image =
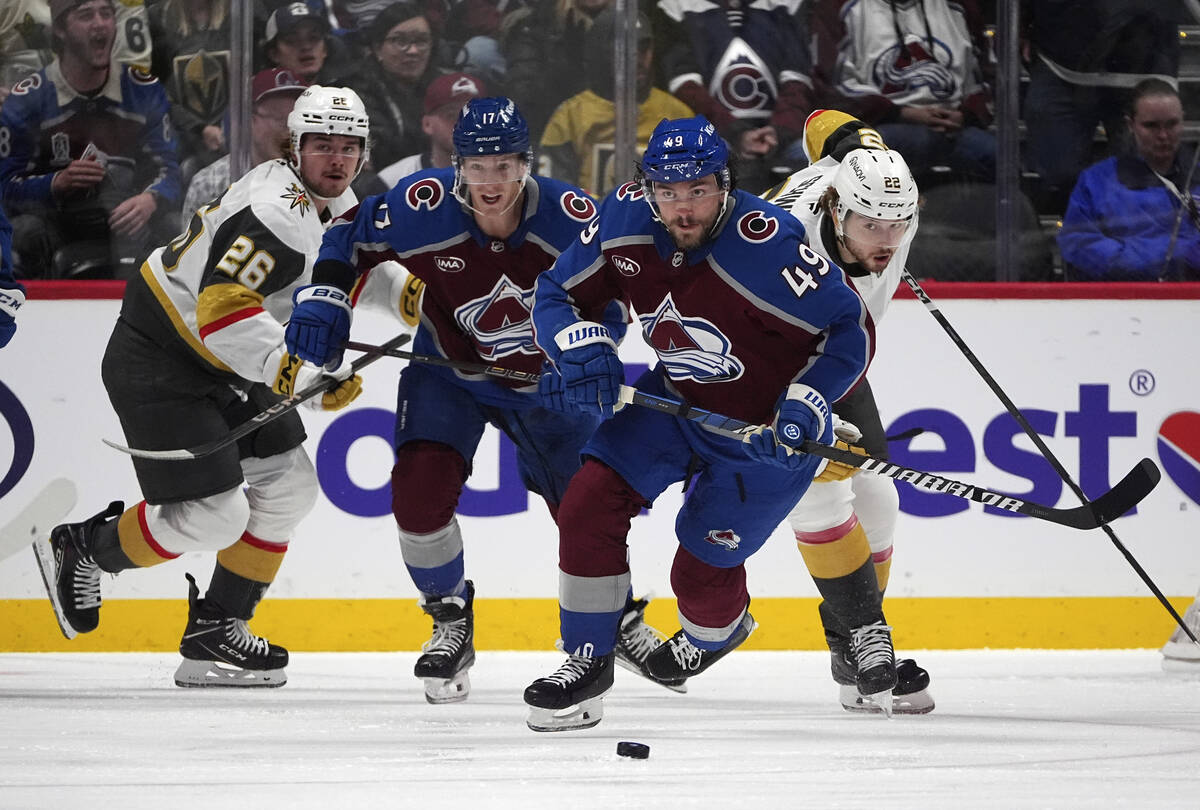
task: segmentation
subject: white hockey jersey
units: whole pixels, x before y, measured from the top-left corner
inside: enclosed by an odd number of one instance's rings
[[[819,204],[820,197],[832,183],[839,164],[834,157],[825,157],[802,170],[792,174],[783,183],[764,194],[764,198],[787,210],[799,219],[804,226],[809,246],[830,261],[846,269],[834,244],[826,244],[826,225],[829,216]],[[863,300],[875,324],[880,323],[901,280],[911,245],[911,240],[897,249],[891,260],[881,273],[857,273],[847,270],[846,278]]]
[[[249,381],[272,383],[285,350],[283,325],[291,315],[293,290],[311,281],[312,265],[320,249],[326,225],[358,202],[350,189],[330,204],[323,217],[296,172],[282,159],[260,164],[232,185],[221,197],[196,211],[187,230],[170,243],[154,251],[142,267],[142,279],[176,332],[199,358],[221,371],[229,371]],[[416,308],[404,300],[421,292],[408,286],[408,274],[394,262],[364,276],[354,298],[385,306],[412,330],[416,327]],[[138,314],[122,312],[127,319]]]

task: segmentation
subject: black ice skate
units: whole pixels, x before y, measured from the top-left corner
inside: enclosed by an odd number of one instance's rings
[[[828,633],[827,638],[831,656],[831,673],[840,690],[839,697],[844,709],[851,712],[880,713],[884,710],[858,692],[857,675],[858,668],[847,637]],[[892,695],[892,711],[896,714],[923,714],[931,712],[936,706],[928,690],[930,679],[928,673],[912,659],[898,659],[896,663],[897,683]]]
[[[593,657],[571,654],[555,673],[536,680],[524,690],[524,699],[530,710],[527,725],[531,730],[543,732],[586,729],[597,725],[603,717],[603,697],[611,690],[614,680],[614,653]]]
[[[186,574],[189,585],[189,618],[179,649],[184,660],[175,672],[175,684],[182,687],[217,687],[268,688],[282,686],[287,681],[285,669],[289,659],[287,650],[251,633],[244,620],[224,614],[206,600],[200,598],[194,577]]]
[[[124,510],[123,502],[112,502],[106,510],[81,523],[62,524],[54,528],[47,542],[35,542],[33,546],[44,583],[62,633],[68,639],[73,639],[77,634],[91,632],[97,628],[101,603],[100,584],[101,570],[94,560],[93,534],[100,525],[119,516]]]
[[[859,695],[867,702],[871,703],[890,718],[893,711],[894,690],[898,682],[897,668],[891,638],[891,627],[881,621],[851,629],[850,656],[856,664],[854,680]]]
[[[758,625],[747,610],[738,627],[723,647],[717,650],[705,650],[692,645],[682,629],[652,652],[646,659],[646,666],[651,678],[660,681],[668,681],[684,679],[699,674],[742,644]]]
[[[433,618],[433,633],[431,639],[423,645],[423,653],[414,665],[414,676],[423,679],[426,699],[431,705],[462,701],[468,697],[470,690],[468,671],[475,659],[473,640],[473,605],[474,585],[467,579],[465,596],[434,598],[420,603],[422,610]]]
[[[666,641],[666,635],[644,621],[644,615],[649,599],[637,599],[629,606],[622,618],[615,650],[616,663],[626,669],[641,675],[651,681],[679,693],[687,693],[686,678],[662,680],[655,677],[646,669],[645,662],[650,653]]]

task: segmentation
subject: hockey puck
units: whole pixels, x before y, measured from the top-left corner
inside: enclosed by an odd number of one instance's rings
[[[650,752],[650,747],[643,743],[628,741],[622,741],[617,744],[616,752],[619,756],[624,757],[638,759],[648,759]]]

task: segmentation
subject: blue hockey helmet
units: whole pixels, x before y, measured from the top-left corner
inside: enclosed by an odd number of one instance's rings
[[[693,180],[717,173],[719,187],[727,191],[731,185],[728,167],[729,149],[712,124],[703,116],[680,119],[663,119],[656,127],[648,142],[640,167],[640,173],[646,182],[673,183]]]
[[[453,145],[458,156],[474,156],[516,153],[526,155],[531,154],[529,125],[511,99],[504,97],[471,98],[461,110],[453,131]]]

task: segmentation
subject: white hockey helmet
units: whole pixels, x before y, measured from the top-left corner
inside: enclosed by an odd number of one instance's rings
[[[838,197],[835,213],[838,233],[843,236],[843,228],[848,212],[854,212],[869,218],[891,222],[910,220],[908,232],[910,238],[916,229],[919,195],[916,183],[903,157],[897,151],[864,148],[851,151],[842,159],[833,179],[833,185]]]
[[[355,172],[355,177],[360,172],[369,155],[369,119],[362,101],[355,91],[347,87],[330,87],[315,85],[308,87],[296,100],[287,120],[292,152],[291,161],[299,171],[301,158],[300,145],[304,134],[343,135],[362,139],[362,151]]]

